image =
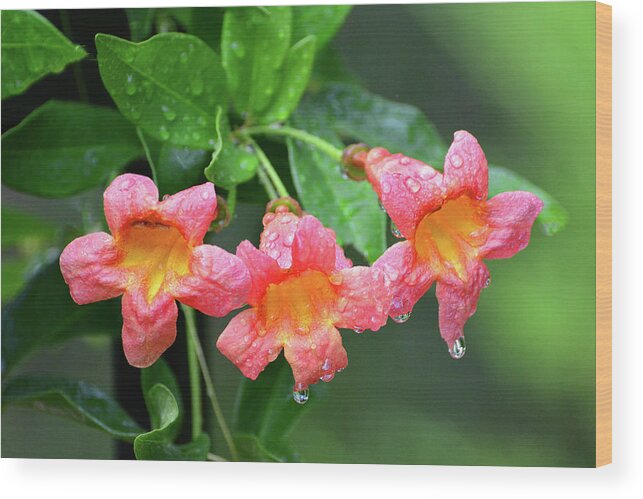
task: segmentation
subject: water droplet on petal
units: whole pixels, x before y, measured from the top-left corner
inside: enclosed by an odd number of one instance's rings
[[[402,324],[400,323],[405,323],[410,318],[411,314],[410,310],[409,312],[402,314],[399,315],[394,317],[393,320],[397,323]]]
[[[466,351],[466,347],[465,340],[464,336],[462,336],[457,339],[449,349],[449,353],[453,359],[461,359],[465,355]]]
[[[330,283],[334,285],[341,285],[343,281],[343,277],[341,273],[339,272],[335,272],[330,275],[329,278]]]
[[[308,387],[300,383],[297,383],[294,388],[293,393],[292,391],[293,400],[297,403],[301,405],[305,404],[309,399],[309,391]]]
[[[391,225],[390,229],[392,234],[397,238],[403,238],[403,236],[401,232],[395,223],[391,221]]]
[[[382,192],[386,194],[388,194],[391,190],[391,185],[387,182],[382,182],[381,187]]]
[[[335,374],[336,373],[331,372],[326,374],[325,374],[320,377],[320,380],[324,382],[328,382],[332,380],[334,378]]]
[[[355,333],[360,334],[364,332],[364,329],[359,327],[356,327],[353,329]]]
[[[452,154],[450,157],[450,161],[451,165],[455,168],[459,168],[463,165],[463,160],[461,156],[457,154]]]
[[[413,193],[417,193],[420,189],[421,185],[418,181],[411,177],[410,177],[405,180],[405,184],[408,189]]]
[[[378,199],[378,204],[380,209],[384,212],[386,212],[386,209],[384,205],[380,199]]]
[[[487,277],[486,281],[484,282],[483,287],[485,288],[489,287],[489,286],[491,283],[491,277]]]

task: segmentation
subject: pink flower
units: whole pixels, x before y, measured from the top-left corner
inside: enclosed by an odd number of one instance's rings
[[[359,332],[366,329],[377,330],[386,323],[390,297],[381,271],[367,267],[354,267],[337,244],[334,232],[324,227],[316,217],[306,215],[301,218],[278,208],[277,213],[268,213],[263,218],[264,227],[259,250],[248,241],[244,241],[237,247],[237,254],[246,264],[251,274],[252,286],[248,301],[252,307],[235,316],[217,340],[217,348],[249,378],[255,379],[268,363],[276,359],[282,349],[293,371],[296,390],[302,390],[319,380],[330,381],[335,373],[347,367],[347,356],[337,327],[354,329]]]
[[[476,139],[466,131],[455,132],[453,142],[446,156],[443,174],[417,160],[398,154],[391,154],[383,148],[373,148],[365,159],[366,174],[401,236],[407,239],[390,247],[373,266],[384,271],[393,293],[393,299],[390,316],[402,321],[435,280],[439,311],[440,332],[454,357],[463,355],[463,329],[466,322],[474,313],[481,290],[490,283],[489,272],[482,259],[509,258],[528,245],[532,226],[544,203],[532,193],[519,191],[502,193],[488,200],[488,170],[486,158]]]
[[[245,303],[250,287],[248,270],[240,259],[218,247],[201,243],[215,215],[217,202],[213,184],[207,183],[184,190],[159,202],[157,188],[149,177],[125,173],[116,178],[104,192],[104,208],[108,226],[112,234],[97,232],[75,239],[63,251],[60,258],[61,270],[75,303],[84,304],[117,297],[122,294],[123,346],[128,362],[135,367],[148,367],[175,341],[178,310],[175,299],[208,315],[222,316]]]

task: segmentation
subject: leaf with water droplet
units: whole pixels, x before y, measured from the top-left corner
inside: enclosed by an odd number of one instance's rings
[[[269,105],[273,96],[272,92],[266,93],[266,88],[275,88],[280,80],[280,70],[290,47],[291,7],[268,7],[264,8],[248,7],[225,9],[221,42],[221,55],[233,101],[236,109],[241,114],[246,113],[250,116],[254,116],[264,111]]]
[[[36,11],[6,10],[2,12],[1,55],[1,70],[2,74],[1,89],[1,99],[23,93],[34,83],[48,74],[61,72],[67,65],[79,61],[87,56],[87,52],[81,47],[72,43],[50,22]]]
[[[100,74],[107,89],[122,114],[152,137],[179,145],[200,149],[207,149],[211,140],[215,138],[215,114],[218,104],[225,107],[228,98],[223,69],[216,53],[203,42],[194,36],[181,33],[163,33],[140,43],[132,43],[114,36],[101,34],[96,36]],[[158,64],[159,60],[180,60],[184,58],[186,64]]]
[[[312,71],[316,41],[314,36],[309,36],[296,43],[289,51],[280,72],[280,82],[276,92],[268,108],[257,116],[258,122],[267,124],[276,122],[285,121],[296,108],[307,86]]]
[[[221,108],[216,113],[216,128],[217,138],[211,160],[204,173],[208,180],[227,189],[249,180],[256,174],[259,162],[257,157],[252,150],[248,151],[243,144],[235,143],[231,140],[231,131],[227,117]]]
[[[63,197],[70,196],[100,185],[113,173],[121,171],[131,160],[144,155],[131,124],[113,109],[90,105],[78,102],[49,101],[28,115],[20,124],[4,133],[2,137],[2,163],[11,167],[2,169],[2,183],[13,189],[33,195],[48,197]]]
[[[309,6],[293,6],[293,19],[292,36],[293,40],[300,40],[308,36],[313,35],[317,38],[317,43],[315,49],[316,52],[320,52],[336,34],[351,10],[352,6],[348,5],[331,5]]]

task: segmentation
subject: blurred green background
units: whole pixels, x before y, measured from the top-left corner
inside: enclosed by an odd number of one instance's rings
[[[567,3],[531,3],[369,6],[356,6],[333,44],[344,62],[367,88],[388,98],[420,107],[448,141],[455,130],[467,129],[478,138],[490,162],[513,169],[556,197],[570,213],[568,227],[555,237],[547,237],[535,228],[529,248],[510,260],[488,261],[493,284],[481,294],[477,313],[466,325],[467,355],[460,361],[451,360],[438,332],[436,301],[432,290],[416,306],[411,319],[404,325],[391,324],[378,332],[360,335],[342,331],[350,366],[323,390],[313,385],[309,409],[294,429],[294,443],[305,462],[542,466],[594,466],[595,433],[595,191],[595,3],[589,2]],[[2,457],[116,457],[115,445],[104,435],[46,415],[10,408],[2,414]],[[109,392],[114,369],[110,361],[111,349],[107,342],[79,340],[36,356],[20,370],[41,373],[57,372],[87,378]],[[227,319],[208,319],[205,343],[226,413],[230,415],[240,374],[213,346]],[[78,215],[91,195],[71,201],[34,201],[3,188],[2,210],[18,205],[61,225]],[[259,232],[260,205],[241,205],[234,225],[213,239],[231,251],[241,239]],[[3,287],[20,285],[4,269],[9,254],[3,249]],[[3,222],[2,239],[7,238],[7,225]]]

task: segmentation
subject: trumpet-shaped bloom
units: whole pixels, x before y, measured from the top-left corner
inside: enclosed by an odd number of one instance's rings
[[[368,178],[401,236],[408,240],[392,245],[373,266],[384,271],[393,293],[390,317],[404,317],[436,280],[436,293],[439,304],[439,322],[441,335],[451,350],[462,335],[465,322],[474,314],[481,290],[490,283],[489,272],[482,259],[509,258],[528,245],[532,226],[544,203],[532,193],[519,191],[502,193],[488,200],[488,167],[484,153],[475,138],[466,131],[455,132],[454,140],[447,153],[443,174],[417,160],[379,148],[371,149],[364,162]]]
[[[240,259],[220,248],[201,243],[215,215],[217,202],[213,183],[207,183],[184,190],[159,202],[157,188],[149,177],[125,173],[116,178],[104,192],[104,210],[111,235],[104,232],[93,233],[76,239],[65,248],[60,257],[60,267],[73,299],[79,305],[122,296],[123,325],[122,334],[123,346],[128,362],[135,367],[148,367],[175,341],[178,310],[175,299],[209,315],[222,316],[245,303],[250,287],[248,270]]]
[[[347,357],[338,328],[348,328],[360,331],[367,329],[376,330],[386,323],[390,299],[388,288],[384,284],[384,275],[380,270],[367,267],[354,267],[337,244],[334,232],[324,227],[318,219],[308,214],[300,218],[290,212],[279,211],[265,215],[259,250],[248,241],[244,241],[237,247],[237,255],[246,263],[251,276],[252,286],[248,301],[252,307],[235,316],[217,340],[217,348],[249,378],[255,379],[269,362],[273,361],[283,349],[294,375],[296,390],[302,390],[319,380],[330,381],[336,372],[346,368]]]

